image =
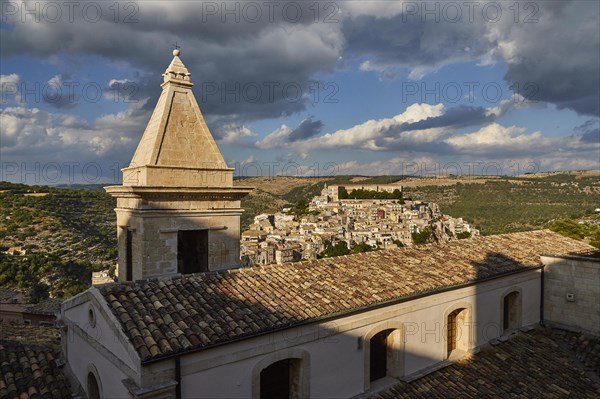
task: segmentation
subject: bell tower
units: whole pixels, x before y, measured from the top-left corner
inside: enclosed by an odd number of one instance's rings
[[[241,200],[252,188],[233,186],[233,168],[228,168],[207,126],[192,91],[191,75],[179,57],[180,49],[174,49],[172,61],[163,75],[162,92],[129,166],[123,169],[123,185],[106,187],[106,191],[117,198],[118,274],[119,282],[233,268],[240,265],[239,235],[240,231]]]

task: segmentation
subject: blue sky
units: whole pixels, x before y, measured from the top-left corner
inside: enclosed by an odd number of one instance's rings
[[[75,2],[72,17],[62,2],[2,2],[0,133],[0,180],[47,184],[70,182],[109,183],[118,181],[117,169],[128,164],[160,93],[161,74],[170,62],[174,41],[181,45],[181,58],[192,74],[195,95],[228,163],[240,174],[273,171],[279,174],[375,174],[443,173],[446,165],[479,165],[477,172],[496,170],[489,165],[500,166],[503,172],[600,169],[599,75],[600,67],[600,3],[585,1],[547,2],[475,2],[471,15],[462,3],[382,1],[302,2],[278,1],[272,10],[257,2],[176,2],[146,1],[118,3],[118,16],[113,3]]]

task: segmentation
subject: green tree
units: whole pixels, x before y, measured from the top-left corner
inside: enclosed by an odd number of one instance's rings
[[[373,249],[369,244],[362,242],[364,243],[360,243],[353,246],[351,252],[354,253],[358,253],[369,252],[373,250]]]
[[[430,227],[425,227],[421,232],[417,233],[412,233],[412,237],[413,241],[416,245],[422,245],[431,242],[432,230]]]
[[[332,246],[331,243],[328,243],[325,250],[318,256],[324,258],[340,256],[349,254],[351,250],[349,250],[346,242],[342,240],[338,242]]]
[[[347,190],[343,187],[340,187],[338,190],[338,198],[341,199],[348,199],[349,197]]]
[[[296,216],[302,216],[309,213],[308,208],[307,202],[303,200],[299,200],[295,205],[292,211]]]
[[[471,233],[466,231],[462,232],[461,232],[457,234],[456,235],[457,239],[466,239],[471,237]]]
[[[585,237],[585,233],[583,227],[574,220],[563,219],[561,220],[556,220],[550,225],[549,229],[553,231],[566,236],[572,238],[579,240],[583,239]]]

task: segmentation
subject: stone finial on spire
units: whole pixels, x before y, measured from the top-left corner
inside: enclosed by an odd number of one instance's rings
[[[180,53],[180,47],[176,42],[175,47],[172,53],[174,58],[168,67],[163,75],[163,85],[169,82],[176,84],[187,86],[191,86],[193,85],[190,80],[191,75],[179,57]]]

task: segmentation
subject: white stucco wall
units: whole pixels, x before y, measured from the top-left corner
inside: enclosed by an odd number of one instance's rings
[[[125,379],[139,380],[141,373],[141,367],[138,355],[130,345],[128,340],[120,330],[120,326],[104,302],[100,298],[96,288],[65,301],[62,306],[61,322],[67,327],[63,334],[63,349],[71,372],[83,388],[87,390],[87,376],[89,371],[94,369],[103,394],[105,398],[129,398],[129,394],[121,381]],[[95,318],[95,325],[91,326],[88,314],[91,307]]]
[[[120,328],[120,325],[109,324],[103,314],[99,310],[97,305],[87,301],[79,305],[70,309],[65,312],[65,317],[72,322],[76,324],[89,335],[99,344],[103,346],[108,351],[116,355],[128,366],[134,369],[138,368],[137,356],[127,342],[123,342],[114,328]],[[96,324],[93,328],[88,321],[88,310],[91,305],[93,307],[96,317]]]
[[[71,373],[75,376],[85,391],[87,388],[87,376],[92,367],[95,368],[99,385],[104,398],[117,399],[129,399],[129,393],[121,381],[130,377],[121,371],[115,364],[111,362],[104,356],[102,352],[90,345],[86,339],[78,335],[74,334],[73,338],[69,345],[69,351],[67,355],[67,359]]]
[[[469,345],[470,349],[481,346],[502,334],[502,303],[504,295],[515,289],[521,292],[522,312],[521,326],[539,322],[540,298],[540,270],[534,270],[467,287],[425,297],[338,319],[332,322],[303,326],[191,354],[181,358],[182,394],[184,398],[208,397],[213,398],[250,398],[253,391],[253,376],[260,372],[255,366],[269,356],[275,356],[278,352],[293,349],[307,352],[310,358],[310,392],[312,398],[336,398],[349,397],[362,393],[368,384],[368,375],[365,371],[367,343],[359,344],[359,338],[388,328],[405,327],[404,374],[409,375],[435,365],[446,358],[445,316],[454,309],[464,307],[472,311],[473,330]]]

